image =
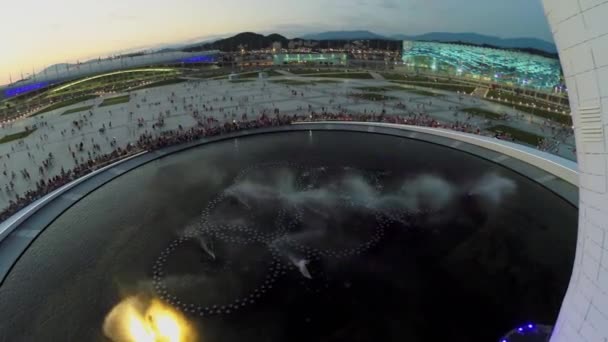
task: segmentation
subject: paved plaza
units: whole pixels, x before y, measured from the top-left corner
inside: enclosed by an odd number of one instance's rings
[[[0,167],[7,175],[0,174],[0,208],[6,207],[10,199],[31,189],[35,189],[38,180],[59,174],[62,168],[69,169],[76,165],[74,155],[82,162],[95,155],[111,152],[115,146],[124,146],[128,143],[135,143],[142,133],[153,133],[191,127],[198,124],[193,112],[198,111],[200,115],[214,118],[221,123],[241,119],[245,113],[249,121],[264,113],[271,115],[277,110],[282,114],[304,114],[315,111],[379,114],[384,110],[389,114],[425,113],[444,123],[465,122],[481,129],[497,124],[504,124],[546,137],[553,137],[552,131],[541,118],[518,112],[508,107],[469,96],[464,96],[451,92],[433,91],[443,96],[435,97],[424,96],[405,90],[392,90],[383,93],[397,99],[384,102],[375,102],[352,98],[349,94],[362,92],[356,88],[395,85],[375,76],[373,80],[342,79],[332,83],[313,83],[314,77],[283,76],[265,80],[260,79],[240,82],[195,80],[173,85],[130,92],[130,102],[109,106],[100,106],[104,99],[99,98],[15,122],[0,129],[0,137],[24,131],[28,127],[37,126],[36,131],[20,141],[14,141],[0,144]],[[482,118],[469,116],[457,110],[472,107],[481,108],[507,115],[508,120],[490,122]],[[556,145],[557,154],[573,160],[574,138],[570,135],[563,138],[563,143]],[[52,165],[43,173],[38,172],[43,161],[49,157],[49,152],[53,157]],[[79,108],[84,106],[93,106],[92,110],[61,115],[71,108]],[[308,84],[293,86],[273,82],[279,80],[302,81]],[[9,194],[5,190],[13,172],[17,175],[14,179],[14,192]],[[32,179],[26,180],[20,173],[26,168]],[[158,127],[155,123],[162,117],[165,125]],[[113,94],[105,97],[121,96],[125,94]],[[96,151],[94,145],[100,146]]]

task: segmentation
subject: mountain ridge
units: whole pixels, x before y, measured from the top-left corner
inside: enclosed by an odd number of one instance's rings
[[[364,40],[373,39],[390,39],[390,37],[384,36],[370,31],[364,30],[355,30],[353,31],[327,31],[319,33],[311,33],[296,37],[301,39],[308,40],[339,40],[362,39],[366,39]]]
[[[510,38],[502,38],[494,36],[466,32],[462,33],[432,32],[424,34],[412,36],[406,35],[394,35],[390,37],[396,39],[409,40],[426,41],[459,42],[469,43],[479,45],[490,45],[505,48],[531,48],[545,51],[551,53],[557,53],[557,48],[555,44],[541,39],[524,37]]]
[[[203,51],[210,49],[224,51],[236,51],[241,46],[248,49],[259,49],[266,48],[275,42],[280,42],[285,45],[286,45],[289,39],[279,34],[275,33],[264,35],[252,32],[243,32],[230,37],[214,41],[196,44],[191,44],[181,49],[187,52]]]
[[[459,33],[441,32],[431,32],[419,35],[406,35],[402,34],[386,35],[380,35],[370,31],[359,30],[353,31],[328,31],[319,33],[315,33],[298,36],[302,39],[317,40],[338,40],[347,39],[351,40],[362,39],[360,40],[371,39],[404,40],[425,41],[450,42],[469,43],[476,45],[488,45],[503,48],[507,48],[534,49],[544,51],[552,54],[557,53],[557,49],[554,43],[536,38],[523,37],[513,38],[505,38],[468,32]]]

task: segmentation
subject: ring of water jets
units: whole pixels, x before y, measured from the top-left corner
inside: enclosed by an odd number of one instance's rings
[[[242,293],[235,298],[226,299],[219,303],[202,303],[191,296],[181,296],[164,281],[167,279],[168,273],[164,268],[173,255],[181,248],[186,248],[186,244],[198,244],[198,241],[188,237],[183,237],[173,241],[160,255],[153,267],[153,282],[155,291],[161,299],[178,309],[186,313],[202,316],[207,316],[229,314],[246,307],[252,305],[262,297],[266,292],[271,290],[279,276],[286,273],[286,268],[280,260],[280,256],[276,251],[269,249],[268,254],[261,257],[267,260],[264,274],[257,281],[257,286],[253,289]],[[239,268],[232,266],[230,261],[221,266],[220,271],[226,273],[233,272]],[[208,260],[206,265],[213,261]],[[205,264],[199,266],[204,268]]]
[[[274,208],[273,223],[269,228],[267,222],[260,222],[261,215],[254,209],[241,204],[237,222],[228,222],[215,219],[214,214],[222,209],[225,204],[232,199],[226,190],[209,202],[202,212],[197,229],[186,232],[184,236],[173,241],[163,250],[153,266],[153,286],[159,297],[171,305],[187,313],[203,316],[231,314],[253,304],[274,287],[277,280],[288,272],[299,271],[306,277],[310,277],[308,270],[304,271],[300,267],[311,261],[317,261],[329,258],[341,259],[364,253],[379,243],[385,235],[385,229],[393,223],[407,224],[407,219],[413,217],[416,213],[404,211],[380,211],[349,198],[338,190],[338,200],[335,204],[335,209],[350,212],[364,211],[375,220],[375,225],[365,232],[364,240],[349,246],[319,246],[309,241],[303,241],[292,235],[301,232],[306,226],[306,218],[312,214],[311,209],[301,206],[297,203],[288,203]],[[208,246],[210,241],[238,248],[245,248],[249,246],[257,246],[253,254],[265,254],[258,259],[266,266],[263,275],[253,281],[246,282],[252,289],[239,291],[235,298],[228,298],[216,303],[202,303],[194,298],[181,297],[166,281],[171,274],[167,269],[168,261],[179,251],[193,245],[199,245],[198,251],[202,256],[204,251],[209,255],[202,263],[211,265],[216,262],[213,247]],[[295,191],[302,192],[311,191],[319,188],[322,181],[333,174],[348,172],[355,172],[362,176],[379,191],[383,188],[380,174],[347,167],[329,167],[307,166],[286,162],[270,163],[258,164],[243,170],[234,178],[232,185],[237,185],[247,180],[250,175],[255,172],[269,173],[273,170],[287,169],[298,174],[295,180]],[[227,262],[220,271],[224,272],[239,272],[233,263]],[[213,292],[226,292],[222,289]],[[243,268],[249,270],[249,265]]]

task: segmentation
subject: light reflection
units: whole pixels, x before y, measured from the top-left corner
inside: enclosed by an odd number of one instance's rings
[[[184,342],[197,340],[195,330],[193,327],[181,313],[156,298],[150,299],[146,299],[139,296],[133,296],[122,301],[114,307],[106,317],[104,321],[103,330],[104,335],[114,342]]]

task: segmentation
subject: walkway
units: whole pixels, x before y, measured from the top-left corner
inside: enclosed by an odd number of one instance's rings
[[[337,83],[321,83],[294,87],[261,80],[241,83],[233,83],[223,80],[201,80],[136,91],[131,93],[131,100],[127,103],[99,108],[99,99],[87,102],[94,106],[91,111],[61,115],[71,108],[83,107],[82,103],[16,122],[10,127],[0,128],[0,136],[21,132],[28,126],[37,125],[38,129],[22,141],[0,144],[0,169],[7,172],[7,176],[0,175],[0,208],[6,207],[12,196],[4,191],[12,172],[16,175],[14,180],[15,192],[21,194],[36,187],[36,182],[58,174],[62,166],[67,169],[75,165],[72,152],[82,161],[88,159],[88,152],[93,153],[93,143],[100,146],[98,153],[112,152],[111,142],[116,139],[118,147],[135,142],[143,132],[159,132],[176,129],[180,126],[187,128],[198,124],[192,113],[196,110],[221,122],[228,122],[245,114],[252,120],[263,111],[271,113],[276,109],[283,113],[307,114],[309,108],[315,112],[345,110],[351,113],[380,113],[384,110],[390,113],[406,115],[410,111],[423,111],[442,122],[467,122],[482,128],[488,125],[485,119],[477,117],[469,118],[458,109],[473,107],[479,107],[509,115],[512,120],[495,122],[505,124],[530,131],[542,136],[552,136],[551,130],[534,121],[516,119],[520,113],[509,108],[472,97],[437,90],[443,97],[430,97],[405,91],[386,91],[387,95],[394,97],[394,101],[376,102],[354,99],[348,94],[361,91],[355,88],[385,86],[390,82],[380,80],[334,79]],[[38,167],[50,152],[54,155],[54,164],[43,174],[38,173]],[[567,143],[558,147],[561,155],[574,157],[569,145],[574,146],[572,137],[566,137]],[[165,117],[163,128],[151,128],[161,114]],[[24,180],[20,173],[25,167],[31,175],[31,180]],[[83,121],[80,130],[73,123]],[[83,143],[83,151],[79,152],[77,146]],[[143,119],[144,125],[138,125],[137,119]],[[407,107],[395,107],[398,102]],[[105,134],[98,131],[105,126]],[[294,88],[299,92],[296,96],[293,92]],[[312,78],[301,78],[308,81]]]
[[[285,76],[296,76],[296,75],[292,73],[285,70],[275,70],[279,73]]]
[[[369,72],[372,77],[376,80],[385,80],[385,78],[383,76],[376,72],[371,71]]]

